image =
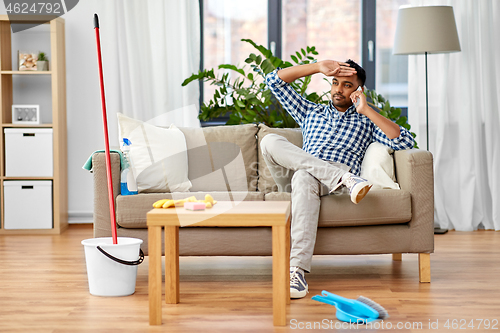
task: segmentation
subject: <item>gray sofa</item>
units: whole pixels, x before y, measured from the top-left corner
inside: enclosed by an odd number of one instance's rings
[[[393,254],[393,260],[400,260],[402,253],[419,253],[420,282],[430,282],[430,255],[434,250],[433,221],[434,208],[433,183],[433,161],[431,152],[417,149],[394,152],[395,174],[401,190],[384,189],[370,191],[358,206],[351,203],[348,194],[322,196],[315,255]],[[194,196],[202,200],[209,193],[217,200],[290,200],[290,193],[277,192],[277,187],[261,155],[259,143],[266,134],[275,133],[285,136],[289,141],[300,147],[302,143],[301,132],[297,129],[273,129],[263,125],[246,125],[209,127],[201,129],[181,128],[186,138],[188,152],[189,178],[193,185],[189,193],[181,193],[181,197]],[[199,227],[180,229],[180,256],[271,256],[271,228],[230,228]],[[172,198],[172,193],[143,193],[132,196],[120,196],[120,176],[119,154],[113,153],[111,158],[118,230],[118,236],[139,238],[144,241],[142,248],[146,254],[148,246],[146,214],[152,207],[152,203],[160,199]],[[94,237],[111,237],[106,175],[105,154],[98,153],[93,155],[94,187]],[[193,136],[202,130],[207,143],[204,147],[194,146]],[[245,171],[240,163],[230,163],[238,159],[243,160]]]

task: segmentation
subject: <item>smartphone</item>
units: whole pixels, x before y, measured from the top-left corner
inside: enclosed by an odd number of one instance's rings
[[[355,107],[357,108],[360,102],[359,96],[354,103]],[[362,87],[361,86],[357,86],[359,87],[355,90],[358,91],[362,91]]]

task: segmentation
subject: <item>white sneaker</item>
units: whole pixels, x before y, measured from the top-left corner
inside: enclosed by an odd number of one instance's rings
[[[305,297],[308,292],[308,285],[304,277],[303,270],[298,267],[290,267],[290,298],[294,299],[301,298]]]
[[[368,193],[372,186],[366,179],[362,178],[351,173],[346,173],[342,178],[342,183],[349,189],[350,193],[351,200],[354,204],[358,204],[365,196]]]

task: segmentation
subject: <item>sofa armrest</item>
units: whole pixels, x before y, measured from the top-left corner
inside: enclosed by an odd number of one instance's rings
[[[94,222],[94,237],[111,237],[111,224],[108,194],[106,163],[105,158],[105,153],[95,153],[92,158],[94,185],[94,212],[93,216]],[[118,153],[112,153],[110,155],[112,169],[113,189],[114,198],[116,203],[116,198],[120,193],[120,158]]]
[[[434,224],[434,187],[433,164],[433,158],[432,153],[424,150],[416,149],[408,149],[410,150],[395,151],[394,156],[396,177],[401,189],[411,192],[412,214],[412,219],[408,225],[412,230],[412,248],[419,249],[415,252],[433,252],[434,246],[433,238]]]

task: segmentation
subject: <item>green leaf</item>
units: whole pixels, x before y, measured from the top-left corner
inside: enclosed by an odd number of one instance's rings
[[[296,59],[298,58],[293,55],[291,55],[291,59],[296,63],[299,63],[298,59]]]
[[[245,89],[236,89],[235,91],[238,95],[242,96],[246,99],[247,99],[249,94],[251,94]]]
[[[242,41],[250,43],[255,48],[261,52],[266,58],[270,58],[272,55],[271,51],[269,50],[265,47],[261,45],[257,45],[256,43],[249,39],[242,39]]]
[[[251,63],[254,61],[250,58],[246,58],[245,61],[245,62],[250,64]]]
[[[241,119],[238,115],[238,114],[233,112],[233,113],[230,114],[228,122],[227,121],[226,125],[237,125],[241,123]]]
[[[265,59],[262,63],[261,66],[263,71],[266,75],[271,72],[275,69],[273,65],[272,64],[269,59]]]
[[[252,123],[254,121],[254,117],[248,114],[246,114],[245,116],[244,114],[244,118],[247,122]]]
[[[317,102],[315,101],[319,99],[319,95],[315,92],[312,93],[306,96],[306,99],[310,101]]]
[[[235,105],[236,103],[239,107],[244,108],[245,108],[245,103],[244,103],[240,100],[235,100]]]
[[[240,106],[236,103],[233,104],[233,105],[235,109],[239,112],[241,111],[241,110]]]
[[[253,53],[251,53],[249,56],[249,58],[253,60],[254,62],[257,58],[257,56]]]
[[[272,63],[275,68],[279,67],[283,67],[282,66],[283,61],[280,59],[276,57],[274,57],[270,59]]]
[[[400,117],[401,113],[401,109],[399,108],[395,108],[394,111],[392,107],[391,109],[390,118],[392,119],[396,119]]]
[[[253,80],[254,78],[253,79],[253,75],[254,74],[250,73],[247,75],[248,79]]]
[[[241,39],[241,41],[247,42],[254,46],[256,49],[257,47],[257,46],[255,42],[254,42],[250,39]]]
[[[301,51],[304,56],[306,56],[306,51],[302,48],[301,47]]]
[[[201,75],[204,73],[199,73],[201,74],[193,74],[188,78],[183,81],[182,86],[185,86],[191,82],[195,80],[199,80],[204,78],[204,75]]]
[[[260,64],[262,60],[262,56],[258,55],[260,56],[257,56],[256,60],[255,60],[257,65],[261,65]]]
[[[397,124],[404,127],[403,124],[404,126],[407,122],[407,118],[405,117],[400,117],[400,118],[396,120],[396,124]]]
[[[301,55],[297,50],[296,54],[299,59],[302,60],[302,56]]]

